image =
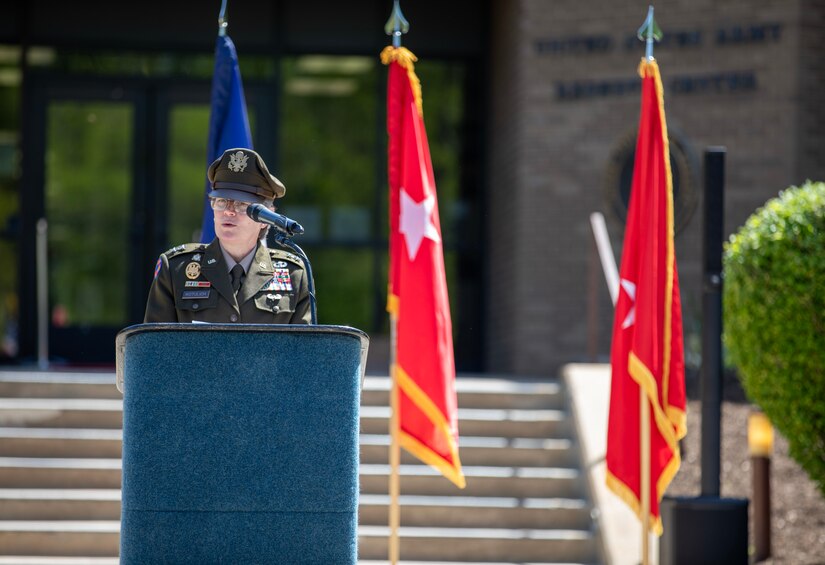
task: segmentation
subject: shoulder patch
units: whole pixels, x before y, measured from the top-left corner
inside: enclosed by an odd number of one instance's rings
[[[280,260],[285,260],[291,262],[300,267],[304,269],[304,263],[302,259],[296,255],[287,251],[278,249],[269,249],[273,264]]]
[[[206,248],[208,244],[196,243],[191,243],[187,244],[179,245],[168,250],[163,254],[170,258],[186,253],[203,252]]]

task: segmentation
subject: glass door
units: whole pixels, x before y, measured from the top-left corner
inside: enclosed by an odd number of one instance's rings
[[[184,243],[200,241],[200,233],[203,216],[203,201],[205,189],[207,140],[210,108],[208,102],[201,103],[189,102],[176,102],[169,105],[165,110],[168,122],[168,140],[169,144],[166,181],[167,188],[166,203],[168,211],[163,249]]]
[[[51,321],[54,328],[92,326],[117,326],[127,323],[126,278],[130,200],[132,189],[131,163],[133,154],[132,139],[133,108],[130,103],[59,101],[50,103],[47,113],[47,143],[45,181],[46,218],[48,222],[49,284],[51,291]]]
[[[135,154],[134,140],[135,104],[127,100],[57,99],[48,101],[45,110],[44,207],[48,228],[48,272],[50,335],[50,355],[53,360],[87,364],[109,361],[113,356],[114,334],[131,322],[128,310],[130,259],[134,252],[130,245],[130,237],[134,183],[133,165]]]
[[[206,141],[209,111],[209,82],[202,81],[183,87],[167,81],[106,79],[98,77],[71,81],[48,75],[34,77],[32,101],[36,108],[36,126],[29,153],[36,157],[28,162],[29,191],[25,194],[27,217],[33,222],[44,216],[48,223],[49,354],[52,362],[80,365],[113,364],[115,334],[125,327],[141,322],[157,255],[170,246],[199,239],[206,166]],[[25,292],[27,349],[25,355],[30,356],[36,344],[34,292]],[[21,261],[23,289],[35,288],[37,275],[33,260]]]

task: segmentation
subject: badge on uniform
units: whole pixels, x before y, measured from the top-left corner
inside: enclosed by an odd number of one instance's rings
[[[262,290],[269,291],[273,290],[292,291],[291,279],[289,274],[289,270],[284,268],[275,268],[274,276]]]
[[[201,271],[201,267],[199,263],[193,261],[189,263],[186,267],[185,272],[187,278],[191,280],[196,279],[199,277]]]
[[[288,266],[287,262],[283,261],[278,261],[273,264],[273,267],[278,268],[285,268]]]
[[[211,281],[189,281],[185,281],[185,287],[189,288],[193,287],[198,288],[207,288],[211,287]]]
[[[205,299],[209,298],[211,290],[184,290],[181,295],[181,298],[185,300],[200,299]]]
[[[195,254],[192,258],[193,261],[200,262],[201,260],[201,254]]]
[[[162,261],[159,257],[154,270],[154,277],[152,278],[156,279],[158,275],[162,265]]]
[[[248,157],[245,153],[241,151],[237,151],[236,153],[230,155],[230,162],[228,168],[232,171],[236,173],[243,172],[247,166]]]

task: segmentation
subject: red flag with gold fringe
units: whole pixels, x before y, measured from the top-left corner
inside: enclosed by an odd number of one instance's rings
[[[639,69],[642,80],[642,103],[632,185],[620,271],[620,290],[615,311],[611,356],[612,376],[607,445],[607,485],[641,517],[641,489],[640,388],[645,392],[650,413],[650,501],[651,529],[660,536],[662,531],[658,502],[680,466],[679,440],[686,434],[686,408],[681,306],[674,246],[674,223],[672,181],[661,77],[655,60],[643,59]]]
[[[457,406],[451,320],[447,290],[440,224],[433,171],[423,117],[421,85],[414,71],[415,56],[404,47],[387,47],[381,54],[382,63],[389,66],[387,102],[387,124],[389,139],[389,216],[390,224],[388,310],[396,322],[395,365],[392,370],[399,390],[397,413],[399,444],[424,462],[435,468],[460,488],[465,486],[458,450]]]

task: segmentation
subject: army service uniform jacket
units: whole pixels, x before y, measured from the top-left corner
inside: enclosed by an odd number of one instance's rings
[[[162,254],[158,260],[146,307],[144,322],[180,322],[294,324],[309,324],[311,319],[307,276],[302,259],[284,250],[269,249],[259,242],[252,262],[236,297],[233,291],[227,265],[217,237],[211,244],[187,244],[176,247]]]

